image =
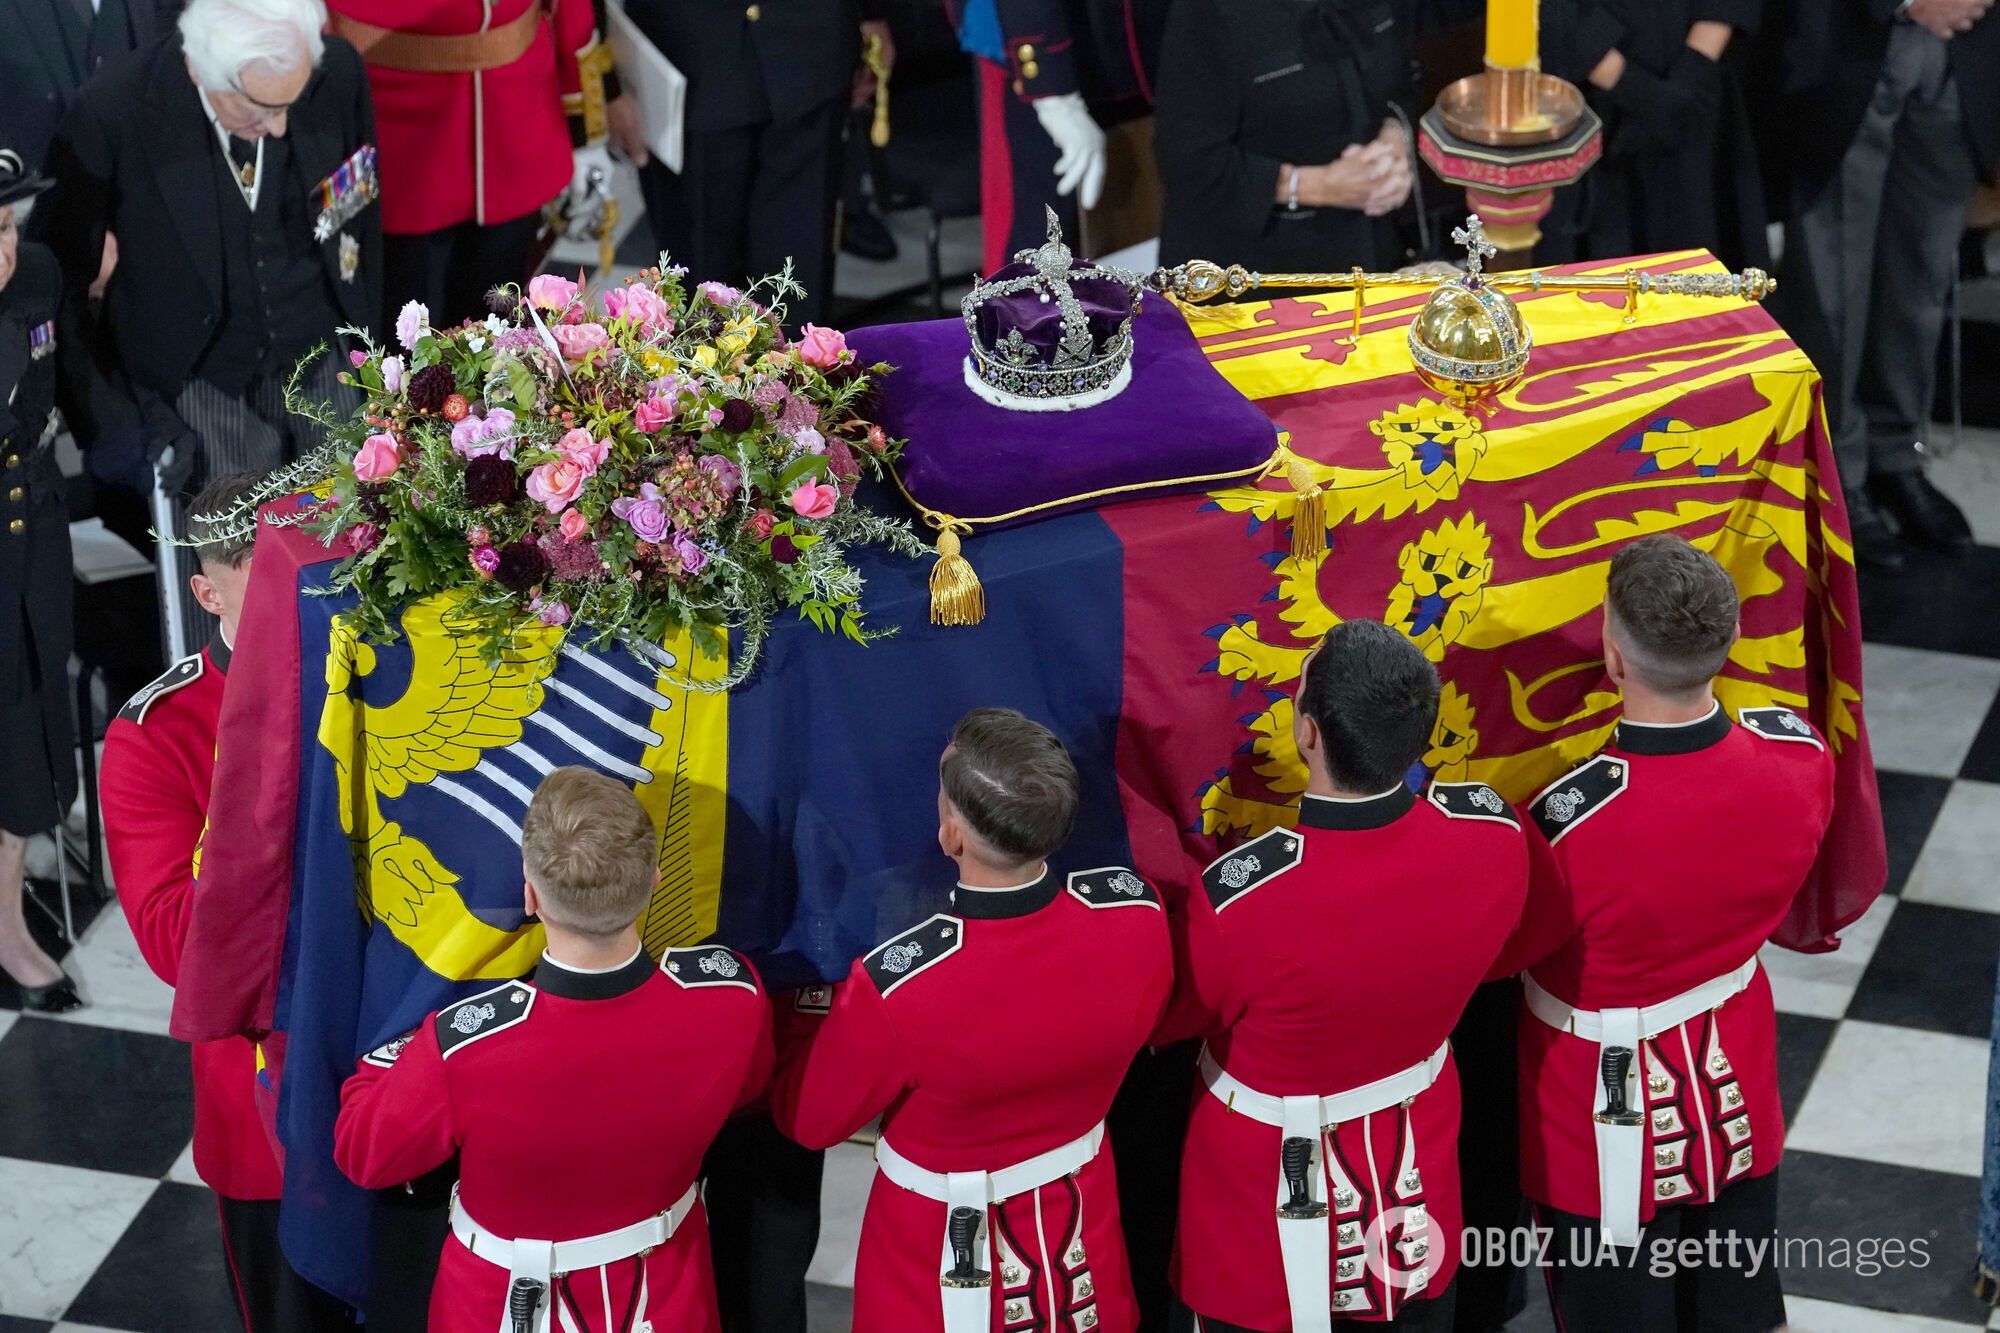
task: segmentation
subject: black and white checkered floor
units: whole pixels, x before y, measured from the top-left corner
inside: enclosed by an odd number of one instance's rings
[[[2000,867],[1989,846],[2000,827],[2000,432],[1974,432],[1934,474],[1967,504],[1984,545],[1968,560],[1923,559],[1898,580],[1864,580],[1867,704],[1890,839],[1889,891],[1830,956],[1765,955],[1781,1008],[1781,1061],[1791,1130],[1784,1173],[1783,1225],[1787,1235],[1819,1239],[1819,1263],[1790,1265],[1785,1276],[1794,1328],[1811,1333],[1939,1333],[2000,1325],[1970,1294],[1996,958],[2000,958]],[[203,1333],[235,1327],[211,1197],[192,1171],[189,1072],[185,1049],[165,1035],[170,992],[145,969],[119,911],[95,913],[66,961],[93,1003],[63,1020],[19,1015],[11,985],[0,977],[0,1333],[175,1330]],[[812,1272],[816,1333],[846,1329],[856,1232],[871,1166],[866,1150],[849,1146],[829,1157],[825,1236]],[[1865,1261],[1885,1241],[1902,1241],[1900,1266]],[[1546,1312],[1533,1311],[1518,1326],[1547,1328]]]

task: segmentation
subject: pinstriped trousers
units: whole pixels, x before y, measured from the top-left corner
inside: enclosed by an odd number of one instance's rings
[[[286,372],[258,377],[239,393],[228,392],[203,379],[189,382],[175,398],[176,411],[202,444],[195,472],[197,487],[228,473],[249,472],[260,477],[312,449],[320,442],[312,422],[289,415],[285,403]],[[162,607],[168,661],[199,650],[213,635],[208,615],[193,598],[188,579],[199,570],[192,548],[162,544],[160,554],[161,595],[176,601]],[[336,350],[321,358],[301,379],[301,392],[311,401],[333,403],[337,411],[346,412],[359,404],[358,392],[337,382],[343,359]],[[168,499],[169,519],[176,539],[189,535],[189,494]],[[178,606],[183,642],[173,642],[172,610]]]

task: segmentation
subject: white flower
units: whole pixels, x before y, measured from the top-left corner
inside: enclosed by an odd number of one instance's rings
[[[489,313],[484,322],[484,326],[490,334],[497,337],[506,332],[509,326],[497,315]]]
[[[483,337],[472,335],[466,339],[466,346],[472,353],[477,353],[483,350],[486,345],[486,341]]]
[[[423,303],[413,300],[403,307],[398,316],[396,326],[397,339],[407,351],[415,352],[418,339],[423,331],[429,327],[429,311]]]

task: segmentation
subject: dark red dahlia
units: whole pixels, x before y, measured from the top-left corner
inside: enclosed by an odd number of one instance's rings
[[[797,549],[792,539],[784,534],[777,534],[771,538],[771,553],[777,563],[788,565],[793,564],[797,557]]]
[[[475,458],[469,461],[465,475],[466,501],[474,507],[509,503],[516,498],[518,491],[518,477],[513,463],[507,459],[496,455]]]
[[[540,582],[548,573],[548,562],[539,547],[532,541],[522,540],[503,548],[499,553],[499,563],[493,575],[496,581],[517,594],[525,594]]]
[[[455,378],[449,367],[441,363],[421,370],[408,382],[408,398],[413,408],[420,412],[434,414],[442,411],[446,401],[456,390]]]
[[[722,430],[733,433],[740,433],[749,429],[756,418],[756,410],[751,402],[741,399],[730,399],[721,406],[722,418],[720,424]]]

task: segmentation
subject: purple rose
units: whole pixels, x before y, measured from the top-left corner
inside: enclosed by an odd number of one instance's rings
[[[702,456],[698,466],[716,479],[721,499],[726,501],[733,497],[739,488],[742,474],[739,466],[728,457],[716,454]]]
[[[684,533],[676,532],[672,540],[672,548],[680,560],[683,570],[691,575],[700,573],[708,562],[708,555]]]
[[[669,527],[666,507],[660,497],[658,488],[653,482],[643,482],[638,497],[620,497],[612,502],[611,509],[613,514],[627,523],[638,538],[643,541],[658,543],[665,537]]]

